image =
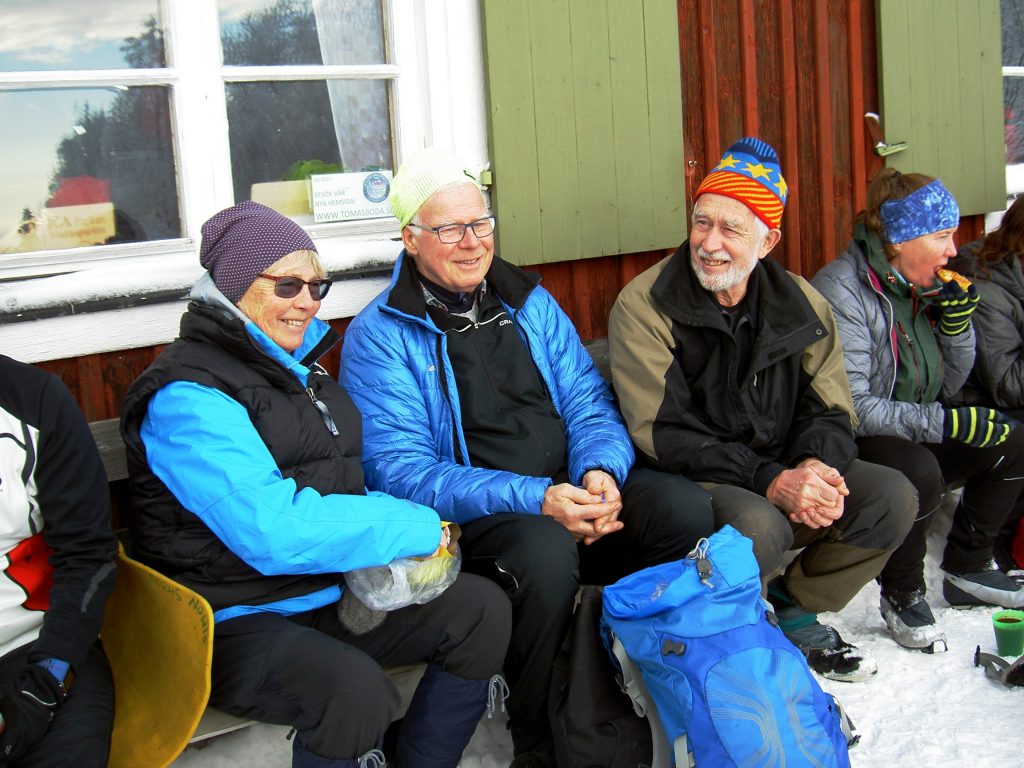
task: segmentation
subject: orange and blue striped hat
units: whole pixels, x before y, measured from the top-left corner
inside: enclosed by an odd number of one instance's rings
[[[706,193],[717,194],[732,198],[744,204],[771,229],[779,229],[788,191],[788,187],[782,175],[777,154],[769,144],[757,138],[745,137],[731,145],[715,168],[704,179],[697,190],[696,197]]]

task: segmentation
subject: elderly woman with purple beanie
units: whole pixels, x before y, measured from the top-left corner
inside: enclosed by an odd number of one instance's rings
[[[845,364],[858,420],[855,432],[860,459],[900,469],[918,490],[918,517],[902,545],[894,551],[880,575],[880,613],[898,644],[929,653],[946,650],[946,642],[925,597],[924,563],[928,525],[947,484],[964,484],[942,557],[944,598],[953,606],[988,605],[1024,607],[1024,589],[993,563],[993,543],[1024,482],[1024,432],[1000,411],[982,407],[949,407],[944,403],[962,387],[974,361],[975,336],[970,317],[980,300],[974,285],[964,286],[943,271],[956,252],[953,238],[959,223],[959,206],[940,180],[921,174],[903,174],[888,167],[875,176],[868,189],[866,209],[857,216],[852,241],[844,253],[817,273],[812,283],[832,305],[844,350]]]
[[[309,237],[296,223],[259,204],[245,201],[212,217],[202,228],[201,263],[208,271],[194,286],[178,339],[132,384],[121,417],[131,477],[133,555],[203,595],[213,607],[215,623],[211,703],[229,713],[294,727],[293,766],[301,768],[388,766],[455,768],[496,686],[510,631],[510,605],[501,590],[484,579],[462,573],[438,598],[358,620],[346,619],[342,574],[406,557],[430,556],[447,542],[435,510],[363,488],[361,413],[318,362],[340,339],[316,314],[331,285]],[[428,665],[404,718],[396,720],[401,697],[381,667],[423,661]]]

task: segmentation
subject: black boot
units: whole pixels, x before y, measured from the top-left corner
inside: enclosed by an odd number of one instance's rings
[[[488,690],[493,680],[470,680],[447,673],[436,664],[430,664],[417,688],[399,730],[394,754],[388,756],[398,768],[456,768],[488,703]]]
[[[293,749],[292,768],[386,768],[383,752],[376,749],[371,750],[358,758],[346,759],[336,759],[328,758],[310,751],[304,746],[296,734],[293,740]]]

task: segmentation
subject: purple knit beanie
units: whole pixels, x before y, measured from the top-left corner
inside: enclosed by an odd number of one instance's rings
[[[201,228],[200,262],[210,273],[216,286],[227,299],[236,304],[254,281],[268,267],[288,254],[298,250],[317,250],[308,234],[294,221],[263,205],[250,201],[244,201],[213,216]]]

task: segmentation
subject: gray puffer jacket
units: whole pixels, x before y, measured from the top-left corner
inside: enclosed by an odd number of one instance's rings
[[[821,269],[812,280],[812,284],[832,305],[844,351],[847,373],[859,423],[855,429],[857,437],[876,436],[895,436],[918,442],[940,443],[943,439],[944,407],[940,402],[921,404],[891,400],[896,377],[896,338],[893,318],[892,297],[884,293],[868,266],[866,255],[855,241],[851,242],[844,253]],[[949,398],[960,389],[966,380],[974,361],[975,339],[973,328],[953,338],[938,333],[943,364],[942,398]]]
[[[950,262],[949,267],[975,280],[981,300],[972,318],[972,324],[977,335],[977,356],[972,374],[957,397],[957,402],[988,405],[1006,409],[1024,409],[1024,276],[1019,258],[1012,256],[989,266],[987,272],[983,272],[977,263],[976,254],[982,243],[978,240],[961,247],[956,259]]]

